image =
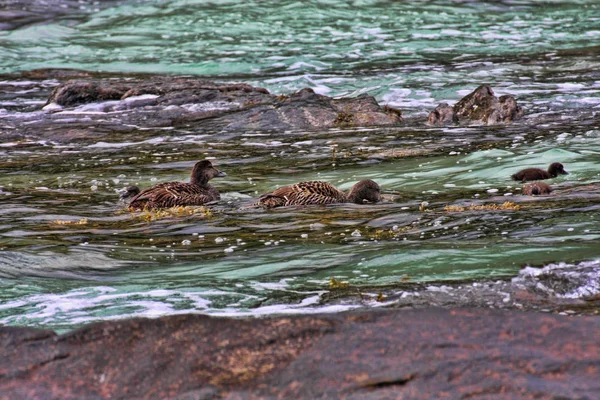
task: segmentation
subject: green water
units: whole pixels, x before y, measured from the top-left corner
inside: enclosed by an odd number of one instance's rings
[[[307,86],[330,96],[374,95],[380,102],[401,108],[407,118],[421,119],[441,101],[455,102],[481,83],[490,83],[499,94],[512,93],[526,110],[526,120],[500,127],[433,128],[420,124],[397,128],[332,130],[317,132],[237,132],[226,135],[194,129],[139,130],[100,141],[91,136],[74,144],[0,141],[0,323],[69,329],[94,320],[191,312],[232,315],[338,311],[366,304],[330,304],[323,300],[332,276],[358,288],[399,283],[511,277],[526,265],[541,266],[555,262],[573,263],[600,258],[599,192],[576,191],[578,187],[600,181],[600,51],[600,6],[595,2],[515,3],[389,2],[278,2],[276,6],[261,2],[135,1],[97,11],[91,5],[71,18],[58,18],[0,33],[0,70],[7,73],[43,68],[75,68],[95,71],[194,74],[225,81],[242,81],[284,94]],[[144,187],[170,180],[185,180],[194,161],[211,156],[228,177],[214,180],[223,197],[208,216],[197,214],[148,222],[125,211],[116,191],[132,183]],[[304,180],[323,179],[346,189],[364,177],[377,180],[387,197],[384,203],[370,206],[344,205],[264,211],[248,208],[253,198],[276,187]],[[34,119],[56,81],[31,84],[7,76],[1,79],[0,113],[22,116],[24,121]],[[533,200],[520,195],[520,186],[509,175],[527,166],[544,167],[555,161],[563,162],[570,175],[552,180],[556,195]],[[515,201],[519,210],[448,212],[446,205],[498,204]],[[389,149],[419,151],[410,157],[389,157]],[[86,221],[80,225],[55,221]]]

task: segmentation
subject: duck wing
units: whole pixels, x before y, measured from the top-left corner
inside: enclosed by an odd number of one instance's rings
[[[142,191],[131,200],[129,208],[133,209],[156,208],[168,208],[178,206],[183,206],[202,205],[208,202],[220,199],[220,195],[216,189],[210,185],[204,187],[187,183],[179,182],[166,182]]]
[[[283,187],[264,195],[259,198],[258,204],[269,208],[282,206],[301,205],[317,205],[338,203],[347,201],[346,194],[327,182],[319,181],[307,181]]]

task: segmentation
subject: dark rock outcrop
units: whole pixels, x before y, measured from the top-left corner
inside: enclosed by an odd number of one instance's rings
[[[75,107],[98,102],[94,109],[81,109],[77,111],[134,111],[120,116],[123,123],[137,123],[136,119],[143,119],[146,125],[155,126],[197,124],[206,124],[217,129],[255,129],[259,130],[280,129],[308,129],[355,126],[393,125],[402,122],[401,111],[392,108],[380,106],[372,96],[363,95],[356,98],[335,99],[317,94],[311,89],[304,89],[287,96],[272,95],[265,89],[243,84],[220,84],[189,77],[149,77],[143,80],[137,79],[128,80],[92,79],[81,81],[71,81],[58,86],[49,97],[47,104],[56,104],[63,107]]]
[[[514,97],[507,95],[497,98],[492,88],[488,85],[481,85],[471,93],[464,97],[451,108],[445,103],[438,105],[435,110],[430,113],[428,119],[428,123],[435,125],[444,125],[450,123],[456,123],[478,121],[488,125],[509,122],[519,119],[524,115],[523,109],[518,105]]]
[[[569,317],[546,314],[477,309],[427,310],[364,312],[331,315],[253,319],[226,319],[194,315],[174,316],[157,319],[136,319],[98,323],[61,336],[54,336],[47,331],[23,328],[0,327],[0,342],[3,346],[0,362],[0,399],[159,398],[187,399],[214,398],[241,399],[266,398],[405,398],[409,399],[450,398],[510,398],[514,399],[593,398],[597,395],[600,366],[600,319],[595,317]]]

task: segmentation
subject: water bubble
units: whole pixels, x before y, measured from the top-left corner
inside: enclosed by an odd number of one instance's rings
[[[308,234],[304,233],[305,234],[301,234],[301,238],[305,239],[308,238]]]
[[[191,241],[186,239],[187,240],[184,240],[180,243],[183,245],[190,245],[191,243]]]
[[[215,239],[215,243],[222,243],[227,240],[225,239],[227,238],[219,237],[218,237]]]
[[[357,229],[355,230],[351,233],[351,236],[356,237],[360,237],[362,236],[360,231]]]

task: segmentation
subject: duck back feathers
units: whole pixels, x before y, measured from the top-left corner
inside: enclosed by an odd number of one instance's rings
[[[131,199],[129,208],[133,210],[164,208],[168,208],[176,206],[188,206],[203,205],[209,202],[219,200],[220,195],[217,189],[207,182],[214,177],[221,177],[226,176],[226,174],[214,168],[209,160],[204,160],[197,163],[192,170],[190,183],[178,182],[168,182],[159,184],[140,192]]]
[[[262,195],[258,200],[257,205],[269,208],[299,205],[321,205],[338,203],[355,202],[361,204],[365,201],[369,201],[376,202],[381,200],[379,185],[369,179],[358,183],[354,186],[348,194],[338,189],[330,183],[322,181],[308,181],[282,187],[272,192]]]

